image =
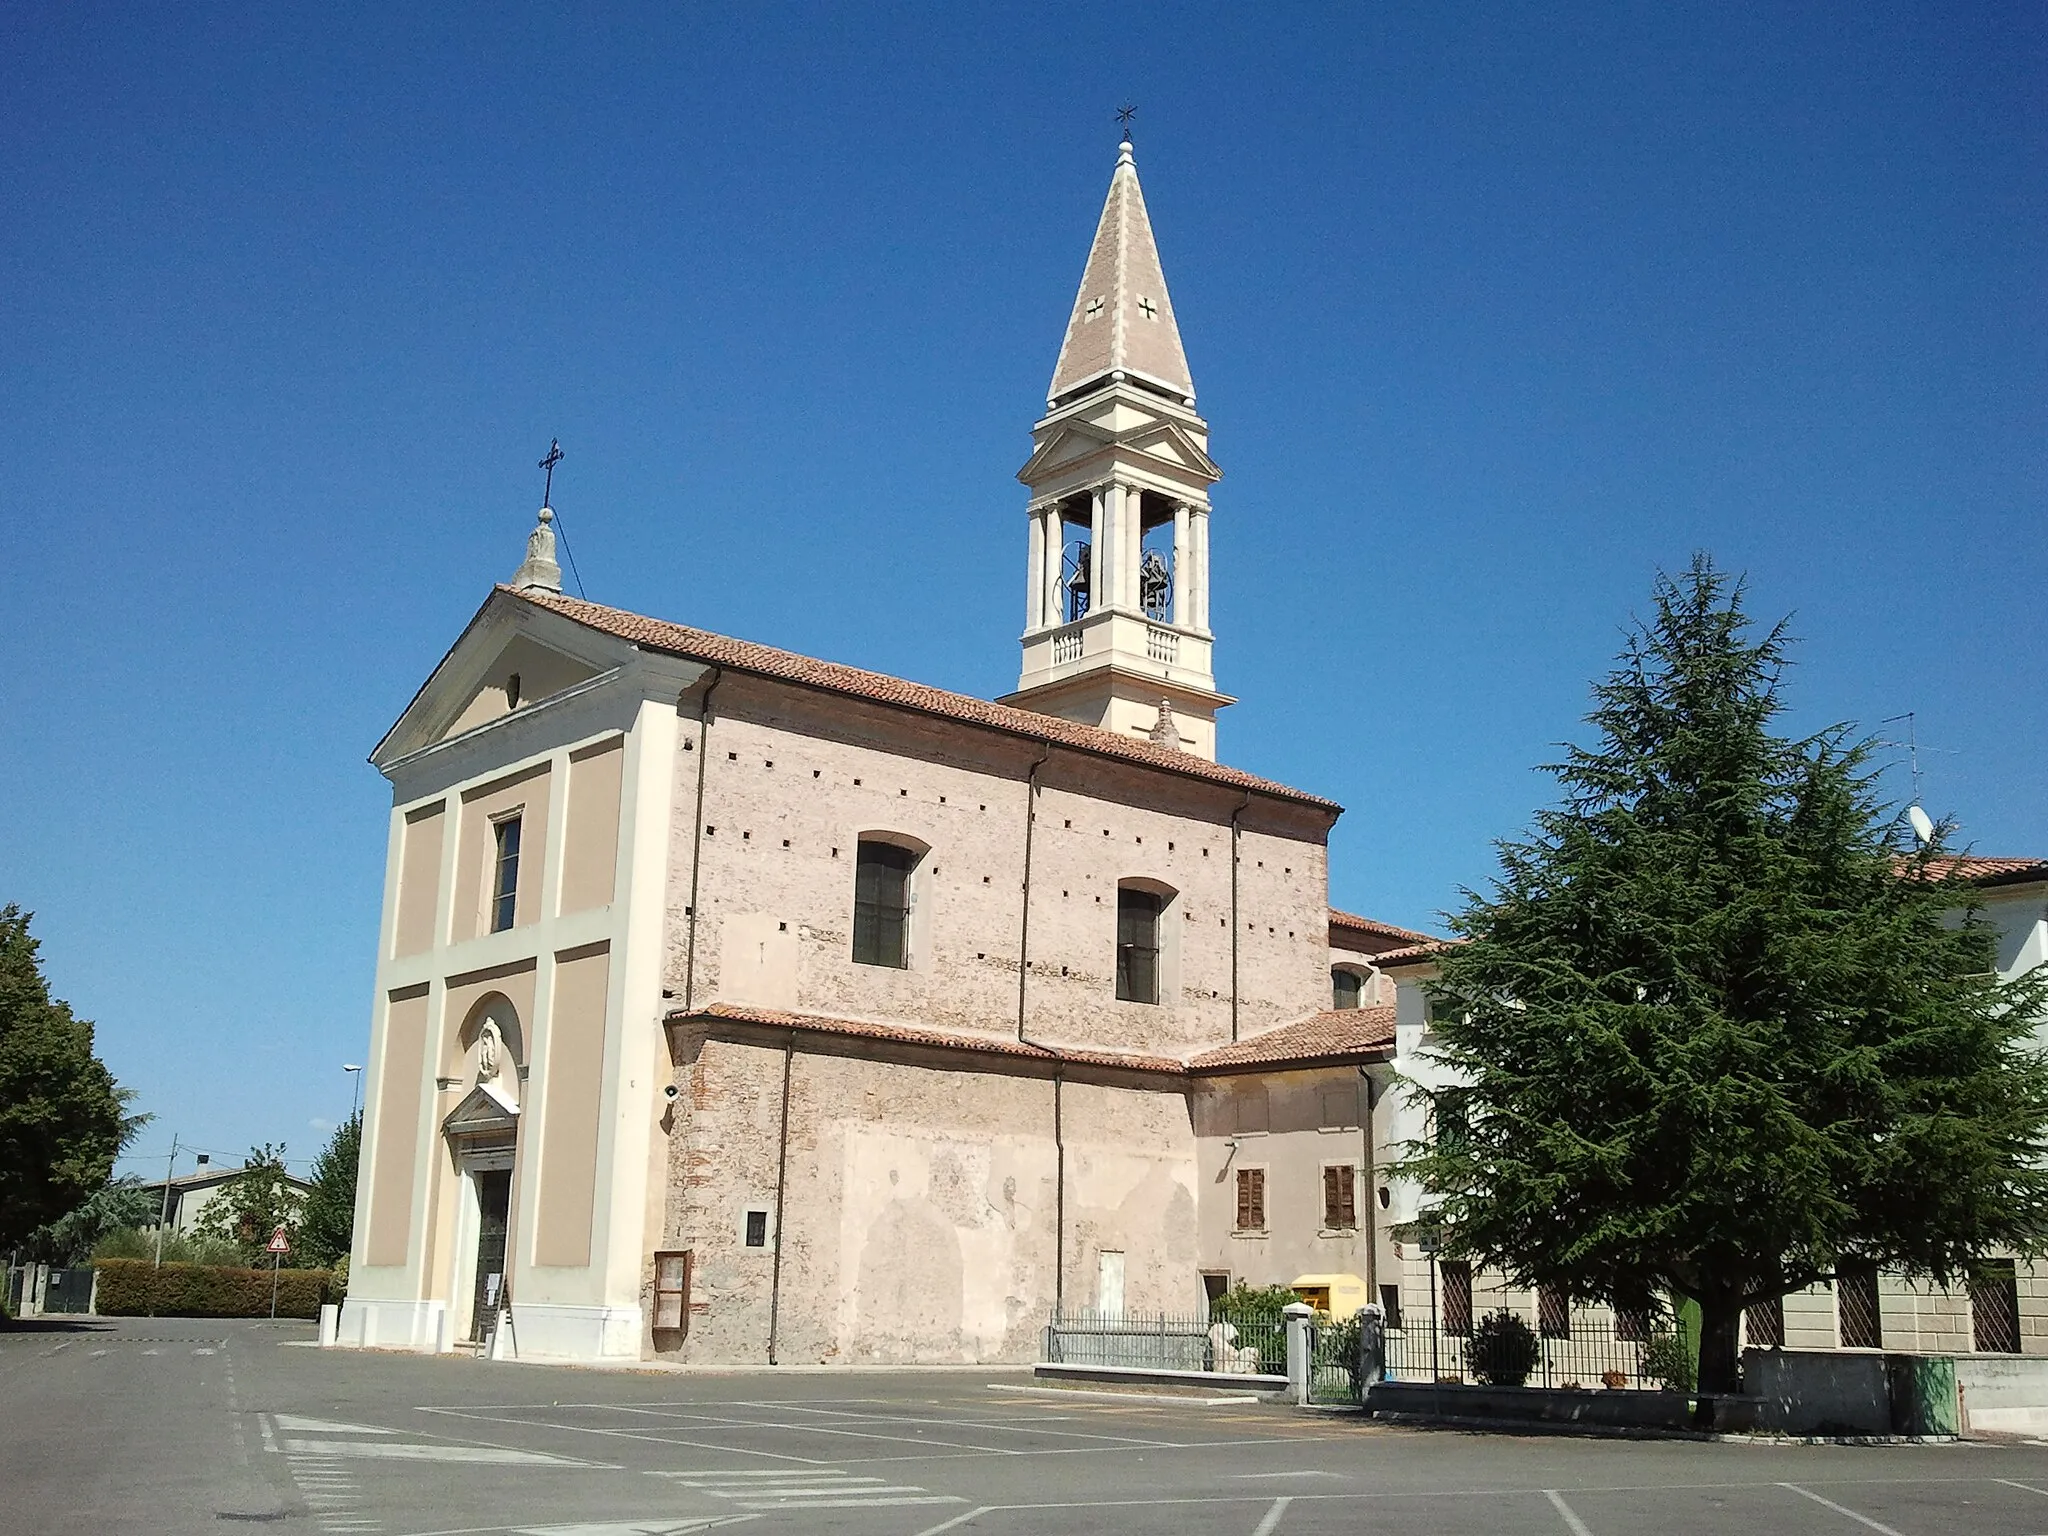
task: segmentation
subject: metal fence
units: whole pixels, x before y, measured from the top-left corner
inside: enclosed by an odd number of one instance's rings
[[[1055,1314],[1045,1330],[1044,1359],[1049,1363],[1127,1367],[1143,1369],[1285,1374],[1284,1328],[1280,1319],[1214,1318],[1205,1313],[1140,1316],[1083,1311]]]
[[[1528,1375],[1518,1384],[1535,1387],[1596,1389],[1606,1386],[1655,1390],[1666,1385],[1662,1378],[1649,1373],[1647,1358],[1653,1333],[1668,1332],[1670,1324],[1631,1325],[1606,1316],[1573,1314],[1568,1320],[1545,1319],[1549,1326],[1531,1330],[1535,1348]],[[1488,1362],[1474,1357],[1472,1332],[1440,1326],[1433,1330],[1426,1319],[1407,1319],[1407,1326],[1386,1330],[1384,1373],[1389,1380],[1453,1383],[1477,1382]]]

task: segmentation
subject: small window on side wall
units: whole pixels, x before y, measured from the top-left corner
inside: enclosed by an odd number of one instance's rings
[[[1118,887],[1116,966],[1116,997],[1121,1000],[1150,1004],[1159,1003],[1160,919],[1165,899],[1151,891],[1129,886]]]
[[[1265,1170],[1261,1168],[1238,1169],[1236,1176],[1236,1231],[1263,1231],[1266,1225],[1265,1204]]]
[[[1332,994],[1332,1008],[1339,1010],[1351,1010],[1363,1006],[1365,978],[1355,971],[1339,967],[1331,970]]]
[[[495,844],[489,931],[497,932],[511,929],[515,925],[521,833],[521,817],[515,814],[496,821],[493,826]]]
[[[855,963],[893,968],[907,968],[909,961],[908,939],[911,877],[919,857],[912,849],[888,842],[862,839],[857,848],[852,957]]]

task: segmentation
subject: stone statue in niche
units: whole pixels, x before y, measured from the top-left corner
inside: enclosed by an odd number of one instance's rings
[[[480,1030],[478,1043],[479,1051],[477,1080],[480,1085],[494,1080],[499,1074],[503,1044],[501,1035],[496,1023],[487,1020]]]

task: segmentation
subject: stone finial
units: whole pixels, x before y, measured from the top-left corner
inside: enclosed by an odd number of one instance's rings
[[[556,536],[551,525],[554,515],[551,508],[544,506],[539,510],[537,527],[529,534],[525,559],[513,576],[511,586],[520,590],[535,588],[559,593],[561,589],[561,570],[556,558]]]
[[[1169,701],[1161,698],[1157,720],[1148,734],[1149,740],[1155,745],[1177,751],[1182,750],[1181,738]]]

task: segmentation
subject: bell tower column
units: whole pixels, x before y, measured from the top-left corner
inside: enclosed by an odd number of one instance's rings
[[[1030,514],[1025,627],[1027,632],[1039,629],[1052,620],[1044,602],[1046,590],[1045,573],[1047,561],[1046,527],[1042,509],[1033,508]]]

